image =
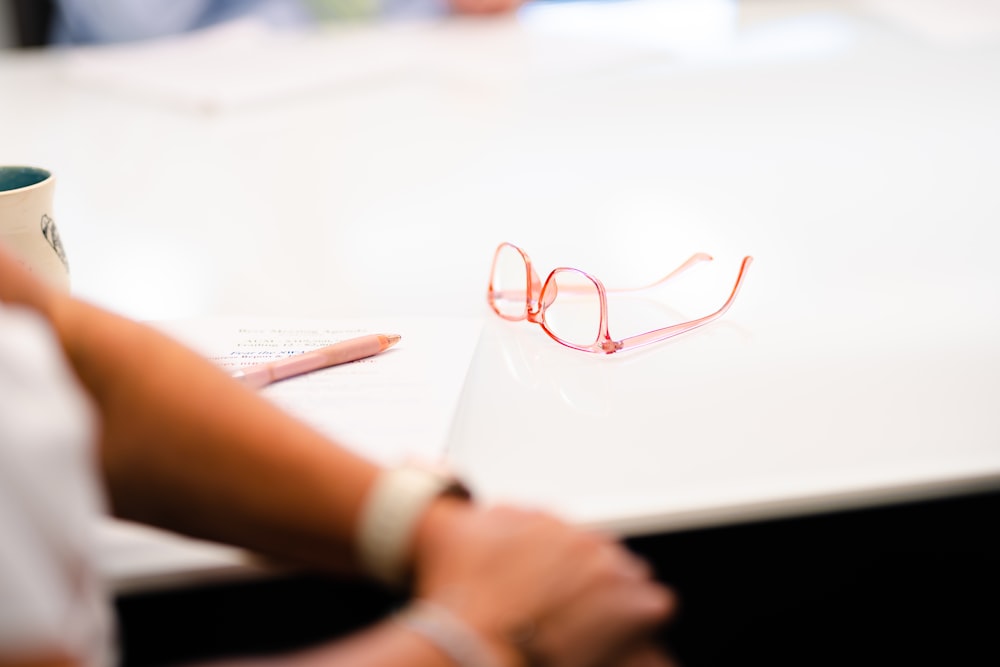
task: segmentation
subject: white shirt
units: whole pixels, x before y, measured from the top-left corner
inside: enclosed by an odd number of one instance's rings
[[[98,576],[94,529],[105,506],[98,481],[95,446],[96,415],[65,361],[53,333],[44,320],[33,312],[0,303],[0,661],[67,657],[86,667],[108,667],[113,661],[110,601]]]

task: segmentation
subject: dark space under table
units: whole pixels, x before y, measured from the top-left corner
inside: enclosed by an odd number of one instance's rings
[[[631,538],[627,544],[652,562],[660,578],[672,585],[682,597],[678,617],[658,637],[684,667],[733,667],[745,665],[1000,665],[1000,548],[995,544],[1000,506],[1000,493],[995,492],[874,508]],[[306,646],[370,624],[405,603],[405,599],[373,585],[314,576],[294,576],[119,597],[116,601],[125,667],[149,667],[244,654],[267,654]]]

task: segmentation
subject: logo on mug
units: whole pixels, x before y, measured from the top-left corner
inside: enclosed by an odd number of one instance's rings
[[[60,237],[54,221],[49,215],[43,214],[41,220],[41,229],[44,237],[53,249],[65,267],[68,269],[68,264]]]

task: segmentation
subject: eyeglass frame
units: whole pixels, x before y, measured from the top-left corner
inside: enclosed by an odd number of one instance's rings
[[[712,256],[702,252],[696,253],[665,276],[654,282],[640,287],[607,289],[599,279],[584,271],[571,267],[557,267],[549,273],[543,284],[539,278],[530,258],[524,250],[510,242],[501,242],[494,252],[487,295],[488,303],[498,316],[509,321],[526,320],[540,325],[548,336],[565,347],[586,352],[610,354],[662,341],[674,337],[705,325],[721,317],[729,310],[742,286],[747,271],[754,259],[750,256],[744,256],[734,285],[724,304],[717,310],[700,318],[631,336],[615,341],[609,334],[608,319],[607,292],[629,292],[646,290],[663,284],[699,263],[713,260]],[[555,296],[547,302],[544,298],[550,285],[560,272],[571,272],[585,277],[596,287],[600,303],[600,324],[595,342],[587,346],[576,344],[558,337],[545,323],[545,311],[555,300]],[[494,289],[494,284],[498,259],[502,250],[509,247],[521,256],[525,266],[525,308],[519,315],[506,315],[497,307],[495,296],[501,292]]]

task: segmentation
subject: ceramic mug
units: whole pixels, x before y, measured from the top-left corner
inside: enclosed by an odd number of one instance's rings
[[[21,166],[0,166],[0,242],[27,266],[29,270],[62,289],[69,291],[69,270],[64,250],[57,230],[52,212],[52,205],[55,179],[49,171],[35,167]]]

